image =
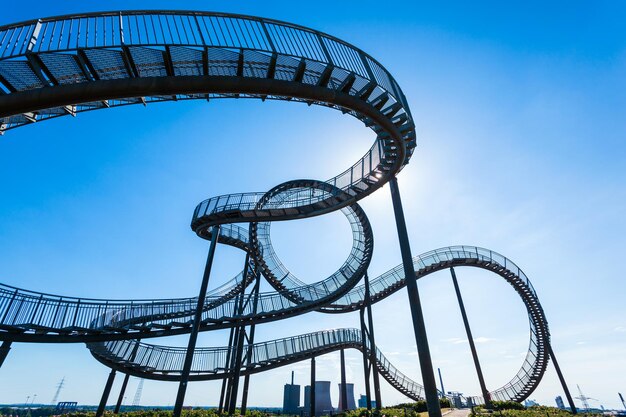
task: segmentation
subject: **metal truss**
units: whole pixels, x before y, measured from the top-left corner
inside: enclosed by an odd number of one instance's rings
[[[0,284],[0,358],[6,356],[11,342],[85,342],[96,359],[112,368],[111,383],[115,370],[145,378],[173,381],[231,379],[229,387],[245,376],[337,350],[352,348],[363,351],[366,369],[379,373],[395,388],[414,400],[425,397],[423,387],[397,370],[374,345],[370,306],[412,283],[405,263],[363,285],[357,285],[366,275],[373,251],[373,236],[369,220],[357,202],[394,179],[410,158],[416,145],[415,125],[408,104],[397,82],[381,64],[360,49],[329,35],[297,25],[257,17],[189,11],[125,11],[52,17],[0,27],[0,133],[53,118],[125,105],[196,99],[245,98],[284,100],[330,107],[357,118],[374,132],[374,143],[368,151],[350,167],[327,181],[312,179],[288,181],[266,192],[231,194],[209,198],[196,206],[190,226],[199,237],[212,241],[202,288],[208,284],[212,252],[218,242],[247,252],[243,271],[221,287],[190,298],[147,300],[100,300],[51,295]],[[544,374],[548,362],[549,334],[547,322],[531,282],[513,262],[494,252],[468,245],[440,249],[412,258],[416,279],[453,266],[470,266],[492,271],[511,284],[526,306],[530,323],[530,348],[520,371],[504,386],[489,393],[492,399],[523,400],[531,394]],[[314,284],[304,284],[282,264],[271,245],[270,222],[316,216],[342,209],[350,223],[353,237],[352,251],[337,272]],[[361,311],[362,329],[339,329],[255,343],[253,326],[313,311],[332,313]],[[195,333],[223,328],[232,328],[230,347],[195,348]],[[190,333],[193,340],[187,349],[147,344],[142,339]],[[259,293],[259,280],[262,275],[276,291]],[[225,393],[224,407],[234,412],[234,393]],[[365,325],[364,313],[368,308],[370,323]]]

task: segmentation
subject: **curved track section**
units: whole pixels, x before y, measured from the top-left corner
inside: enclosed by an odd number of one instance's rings
[[[250,365],[241,369],[242,375],[258,373],[342,349],[353,348],[362,351],[371,349],[368,341],[364,347],[359,329],[334,329],[252,344],[252,359]],[[107,366],[138,377],[169,381],[179,381],[186,350],[182,348],[155,345],[126,340],[106,342],[90,345],[91,352],[99,361]],[[196,381],[222,379],[233,374],[235,370],[228,368],[226,358],[235,351],[231,346],[218,348],[200,348],[195,351],[191,379]],[[423,398],[423,387],[404,375],[389,362],[380,350],[376,348],[376,366],[380,374],[396,389],[416,401]],[[125,366],[128,362],[131,352],[135,352],[135,359]],[[248,352],[248,345],[243,349]]]
[[[357,202],[390,181],[408,162],[416,145],[415,125],[403,93],[389,72],[365,52],[329,35],[292,24],[248,16],[178,11],[128,11],[75,15],[36,20],[0,27],[0,133],[44,120],[122,105],[189,99],[244,98],[286,100],[335,108],[360,120],[374,132],[374,145],[350,167],[329,180],[304,179],[285,182],[266,192],[233,194],[209,198],[196,206],[190,227],[198,236],[209,240],[214,226],[222,226],[218,241],[248,252],[250,264],[232,280],[209,293],[202,312],[201,331],[277,320],[315,310],[336,314],[364,307],[364,288],[356,285],[366,272],[372,256],[373,238],[369,221]],[[31,342],[86,342],[97,359],[111,367],[148,378],[175,380],[180,373],[181,349],[135,343],[135,339],[190,333],[197,297],[162,300],[100,300],[57,296],[0,285],[0,340]],[[334,275],[306,286],[285,268],[273,250],[269,235],[271,222],[316,216],[342,209],[350,222],[354,242],[348,258]],[[533,286],[514,263],[492,252],[472,247],[453,247],[430,252],[414,259],[417,277],[451,266],[466,265],[489,269],[506,279],[522,297],[530,317],[531,337],[530,351],[520,371],[510,383],[492,393],[493,398],[523,400],[536,387],[548,363],[544,346],[550,334]],[[243,372],[253,373],[344,347],[367,349],[353,330],[343,329],[254,344],[255,362]],[[227,347],[196,350],[193,379],[213,379],[233,371],[223,367]],[[421,387],[400,373],[377,351],[379,370],[392,385],[413,399],[421,397]],[[405,285],[401,266],[371,281],[373,303],[386,297]],[[262,273],[276,291],[260,294],[240,312],[235,309],[237,299],[258,273]],[[137,356],[132,362],[129,355],[136,350]],[[236,224],[249,223],[248,229]]]
[[[416,277],[420,279],[434,272],[454,267],[464,266],[485,269],[498,275],[510,284],[520,296],[527,310],[530,324],[530,335],[529,350],[521,368],[512,380],[502,387],[491,392],[491,399],[522,401],[536,388],[546,369],[548,361],[546,351],[545,338],[549,333],[546,319],[533,286],[521,269],[514,263],[500,254],[486,249],[469,246],[455,246],[431,251],[414,258]],[[360,333],[342,329],[335,331],[323,332],[255,344],[254,364],[250,369],[246,368],[241,372],[254,373],[291,363],[324,353],[344,348],[363,349]],[[141,343],[135,361],[130,359],[137,341],[116,341],[89,345],[93,355],[102,363],[122,370],[130,365],[132,374],[148,378],[167,380],[176,380],[181,371],[184,349]],[[224,366],[228,347],[199,349],[195,353],[192,379],[201,380],[218,379],[232,372]],[[391,385],[409,397],[415,399],[422,396],[422,386],[401,373],[377,350],[378,368]],[[370,287],[372,303],[382,300],[405,286],[402,265],[395,268],[371,280]],[[319,310],[334,313],[358,310],[364,306],[364,286],[357,286],[331,306]],[[475,403],[482,403],[482,397],[473,397]],[[269,358],[262,356],[263,352],[273,355]]]

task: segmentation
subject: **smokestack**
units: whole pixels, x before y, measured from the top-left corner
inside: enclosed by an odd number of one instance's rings
[[[292,371],[291,378],[291,385],[294,385],[294,371]]]

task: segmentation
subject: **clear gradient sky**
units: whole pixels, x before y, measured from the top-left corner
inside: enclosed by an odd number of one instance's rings
[[[517,6],[501,2],[391,2],[117,1],[13,2],[2,9],[0,24],[65,13],[134,8],[193,9],[232,12],[275,18],[325,31],[366,50],[390,70],[404,90],[418,124],[419,145],[411,162],[399,176],[413,254],[452,244],[478,245],[498,251],[518,263],[532,280],[549,320],[554,349],[573,392],[579,383],[588,396],[599,399],[593,406],[620,407],[617,392],[626,392],[626,285],[622,275],[626,244],[626,5],[621,2],[525,2]],[[189,223],[194,206],[207,197],[231,192],[264,191],[286,180],[303,177],[327,179],[349,166],[370,147],[373,135],[358,122],[332,110],[295,104],[232,100],[228,101],[170,103],[113,109],[54,120],[8,132],[0,141],[0,282],[32,290],[86,297],[111,298],[151,298],[189,296],[197,293],[208,245],[190,232]],[[528,322],[522,302],[508,285],[486,272],[458,269],[458,275],[489,389],[504,385],[519,370],[528,345]],[[108,373],[81,344],[15,345],[0,372],[0,403],[20,402],[37,393],[37,401],[51,402],[58,380],[67,378],[60,400],[97,404]],[[480,393],[449,274],[441,271],[419,282],[434,364],[442,369],[446,389],[473,395]],[[273,240],[284,263],[308,283],[323,278],[342,263],[350,248],[349,225],[340,213],[318,218],[273,224]],[[417,381],[420,377],[405,290],[374,306],[378,346],[398,368]],[[362,202],[374,228],[375,252],[369,276],[375,276],[401,263],[387,186]],[[314,313],[257,327],[257,340],[266,340],[324,329],[358,326],[358,314],[326,315]],[[281,406],[282,386],[295,369],[297,382],[305,386],[310,366],[304,362],[251,377],[249,405]],[[236,275],[243,262],[243,254],[231,248],[219,247],[211,287]],[[146,381],[141,405],[173,405],[176,383]],[[187,405],[216,405],[221,382],[191,383],[187,396]],[[550,406],[562,392],[552,366],[531,398]],[[332,399],[338,403],[338,354],[328,354],[318,360],[318,378],[333,381]],[[355,383],[355,394],[363,393],[361,358],[350,350],[348,380]],[[225,345],[227,331],[201,333],[199,345]],[[383,382],[383,403],[391,404],[407,400]],[[152,341],[163,344],[186,345],[187,336]],[[130,380],[127,403],[131,403],[138,380]],[[122,380],[118,377],[110,402],[114,400]]]

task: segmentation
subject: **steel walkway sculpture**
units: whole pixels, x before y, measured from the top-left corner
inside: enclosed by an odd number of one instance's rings
[[[548,325],[532,283],[514,263],[495,252],[466,245],[439,249],[411,259],[395,175],[408,163],[416,145],[415,126],[406,99],[396,81],[380,63],[359,49],[329,35],[292,24],[254,17],[204,12],[128,11],[54,17],[0,27],[0,133],[47,119],[117,106],[187,99],[247,98],[285,100],[332,107],[359,119],[374,132],[374,143],[367,153],[348,169],[329,180],[303,179],[283,183],[266,192],[223,195],[200,202],[193,214],[191,226],[196,235],[211,242],[199,297],[162,300],[99,300],[52,295],[0,285],[0,340],[4,341],[0,364],[12,342],[84,342],[97,360],[115,370],[144,378],[181,381],[175,413],[179,414],[188,380],[231,379],[235,385],[240,377],[337,350],[352,348],[362,350],[367,373],[368,362],[394,387],[412,399],[427,398],[431,415],[439,415],[435,386],[415,281],[435,271],[466,265],[493,271],[511,284],[526,306],[530,323],[529,351],[518,373],[505,386],[490,392],[483,391],[484,400],[499,399],[524,400],[535,389],[545,371],[551,352]],[[270,222],[317,216],[341,209],[350,222],[354,241],[348,258],[334,274],[314,284],[305,284],[284,267],[274,251],[270,239]],[[372,304],[407,286],[426,390],[394,368],[375,346],[372,328],[368,329],[363,316]],[[369,280],[366,273],[373,253],[373,236],[369,221],[357,202],[389,182],[391,189],[404,263],[375,279]],[[244,345],[244,328],[313,311],[332,313],[361,311],[362,329],[342,329],[308,334],[272,341]],[[245,269],[228,283],[213,291],[206,291],[216,243],[234,246],[246,252]],[[195,348],[197,332],[223,328],[233,328],[231,346],[220,348]],[[185,349],[147,344],[144,339],[190,333],[189,346]],[[261,294],[257,286],[262,275],[276,291]]]

